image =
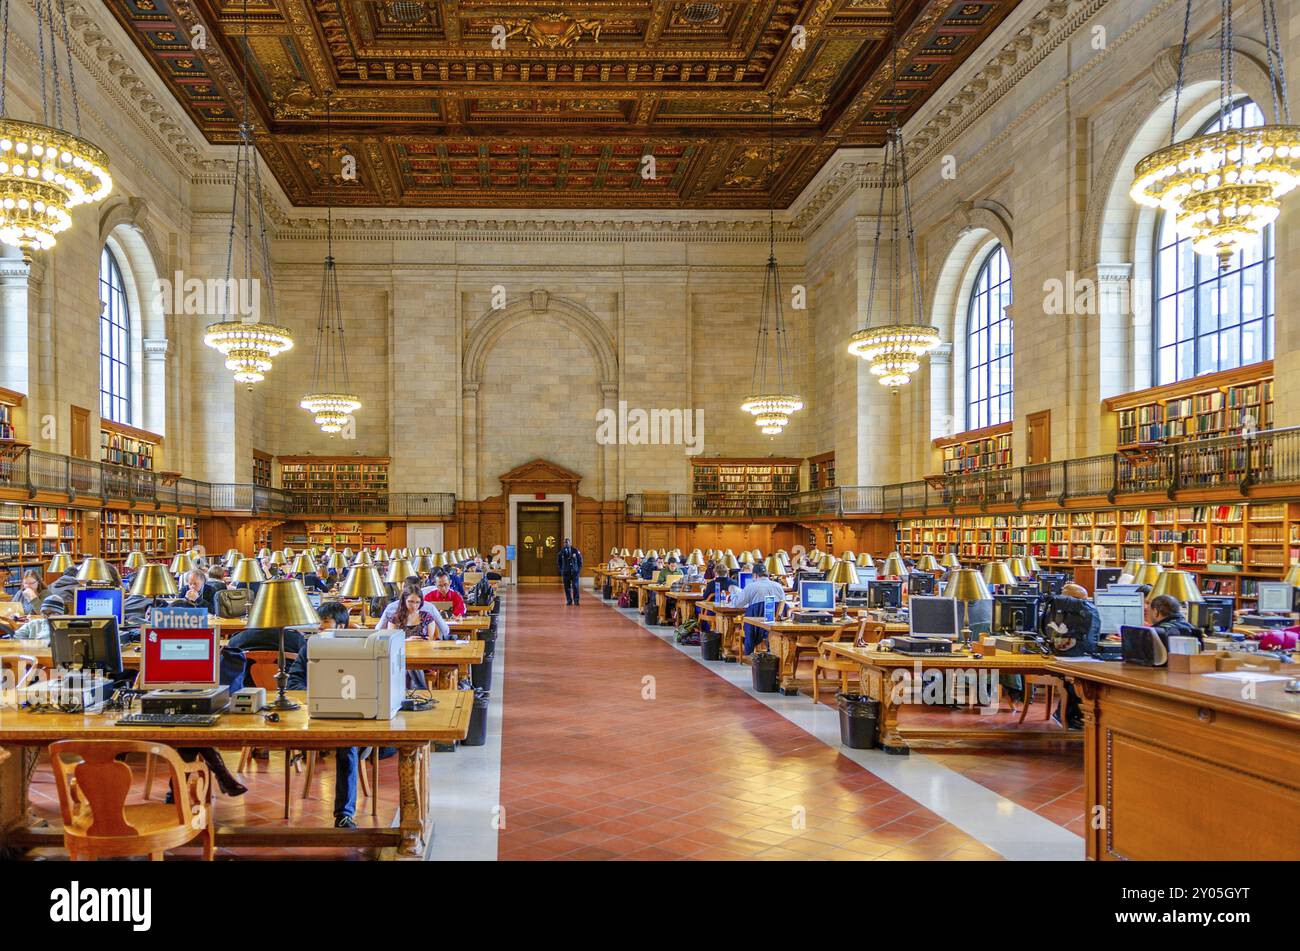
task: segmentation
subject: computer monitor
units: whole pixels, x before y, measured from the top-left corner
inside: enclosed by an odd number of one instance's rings
[[[922,572],[909,574],[907,581],[909,596],[926,596],[933,595],[935,587],[935,577],[931,574]]]
[[[753,573],[749,571],[741,571],[738,576],[738,585],[743,591],[753,579]]]
[[[1007,595],[1023,597],[1038,597],[1041,590],[1039,583],[1031,582],[1008,586],[1004,592]]]
[[[867,598],[869,595],[869,583],[860,580],[857,584],[847,584],[845,595],[848,598]]]
[[[835,586],[833,582],[819,581],[801,581],[798,588],[800,607],[804,610],[813,610],[826,611],[833,610],[835,605]]]
[[[1126,584],[1112,583],[1106,589],[1107,593],[1114,594],[1140,594],[1140,585],[1134,584]]]
[[[873,565],[865,567],[861,566],[857,566],[857,574],[860,582],[865,583],[871,581],[876,580],[878,576],[876,567]]]
[[[109,616],[89,617],[57,616],[49,618],[52,661],[55,667],[91,668],[106,671],[110,677],[118,678],[122,675],[123,666],[117,620]]]
[[[319,608],[322,600],[322,593],[318,591],[307,591],[309,601],[314,608]]]
[[[820,581],[825,580],[826,573],[822,571],[817,571],[805,569],[801,569],[797,574],[797,579],[800,581],[808,580],[813,581]]]
[[[1070,580],[1070,576],[1065,573],[1056,573],[1040,572],[1037,579],[1038,583],[1039,593],[1045,596],[1060,594],[1064,585]]]
[[[996,595],[993,600],[993,610],[992,627],[994,631],[1010,633],[1022,631],[1037,631],[1040,599],[1037,595]]]
[[[441,613],[444,618],[449,617],[454,607],[454,603],[451,601],[433,600],[424,603]]]
[[[188,630],[149,629],[142,640],[141,674],[140,687],[146,690],[163,688],[174,689],[207,689],[218,685],[220,670],[220,633],[217,628]]]
[[[1124,594],[1108,590],[1094,594],[1094,602],[1100,618],[1100,634],[1117,634],[1124,626],[1139,627],[1145,623],[1144,598],[1140,593]]]
[[[1257,609],[1261,614],[1270,613],[1291,613],[1293,604],[1293,587],[1286,582],[1260,581],[1258,585],[1257,596]]]
[[[928,596],[914,596],[909,599],[909,628],[912,635],[942,636],[955,639],[959,632],[958,602],[954,599]]]
[[[902,581],[884,581],[876,580],[868,583],[868,606],[874,608],[897,608],[901,606]]]
[[[80,617],[113,617],[121,625],[123,618],[123,589],[115,588],[77,588],[75,594],[75,614]]]
[[[1118,567],[1099,567],[1094,570],[1094,592],[1108,589],[1113,583],[1117,582],[1123,573],[1123,569]]]
[[[1230,631],[1234,625],[1235,603],[1235,598],[1231,596],[1218,596],[1204,595],[1204,603],[1213,612],[1213,622],[1217,631]]]

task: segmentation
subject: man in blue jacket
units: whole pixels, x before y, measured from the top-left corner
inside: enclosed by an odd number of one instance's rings
[[[565,538],[564,543],[557,555],[557,566],[564,585],[566,604],[573,605],[579,604],[580,586],[580,575],[583,564],[583,560],[581,552],[570,544],[570,538]]]

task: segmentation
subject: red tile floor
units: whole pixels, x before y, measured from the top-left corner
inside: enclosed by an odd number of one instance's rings
[[[505,606],[508,647],[504,691],[491,702],[504,704],[500,791],[505,823],[498,840],[500,859],[997,859],[999,855],[608,607],[589,592],[580,607],[566,607],[559,587],[529,586],[510,591]],[[1081,749],[984,749],[954,746],[925,752],[972,780],[1081,834],[1083,821]],[[218,801],[218,821],[224,824],[282,823],[282,758],[274,754],[250,769],[248,795]],[[302,775],[294,774],[291,824],[331,824],[334,765],[326,755],[304,800]],[[351,849],[221,850],[218,858],[363,860],[369,853]],[[396,810],[396,758],[381,762],[378,818],[371,818],[367,800],[359,803],[357,823],[388,825]],[[47,765],[40,765],[31,786],[34,812],[45,818],[57,818],[58,802]],[[197,857],[197,850],[181,850],[175,857]]]

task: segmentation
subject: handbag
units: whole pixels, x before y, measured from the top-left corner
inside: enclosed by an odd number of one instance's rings
[[[630,596],[628,591],[623,591],[618,598],[617,607],[624,609],[630,608],[631,605],[630,600]]]

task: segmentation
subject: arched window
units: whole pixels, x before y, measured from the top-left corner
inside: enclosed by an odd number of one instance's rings
[[[1221,270],[1217,258],[1195,254],[1189,238],[1178,236],[1173,215],[1162,213],[1156,232],[1156,262],[1154,286],[1154,383],[1163,385],[1268,359],[1273,350],[1274,284],[1274,238],[1272,226],[1267,227],[1260,238],[1233,256],[1228,268]],[[1234,103],[1224,124],[1218,114],[1197,133],[1206,134],[1229,128],[1261,126],[1265,119],[1259,107],[1247,97]]]
[[[1004,247],[999,243],[987,253],[971,291],[966,324],[966,429],[976,429],[1012,420],[1013,366],[1013,327],[1006,310],[1011,303],[1011,269]]]
[[[101,254],[99,274],[99,291],[101,310],[99,325],[100,337],[100,417],[104,419],[129,425],[132,421],[131,410],[131,351],[130,318],[122,272],[112,252],[105,246]]]

